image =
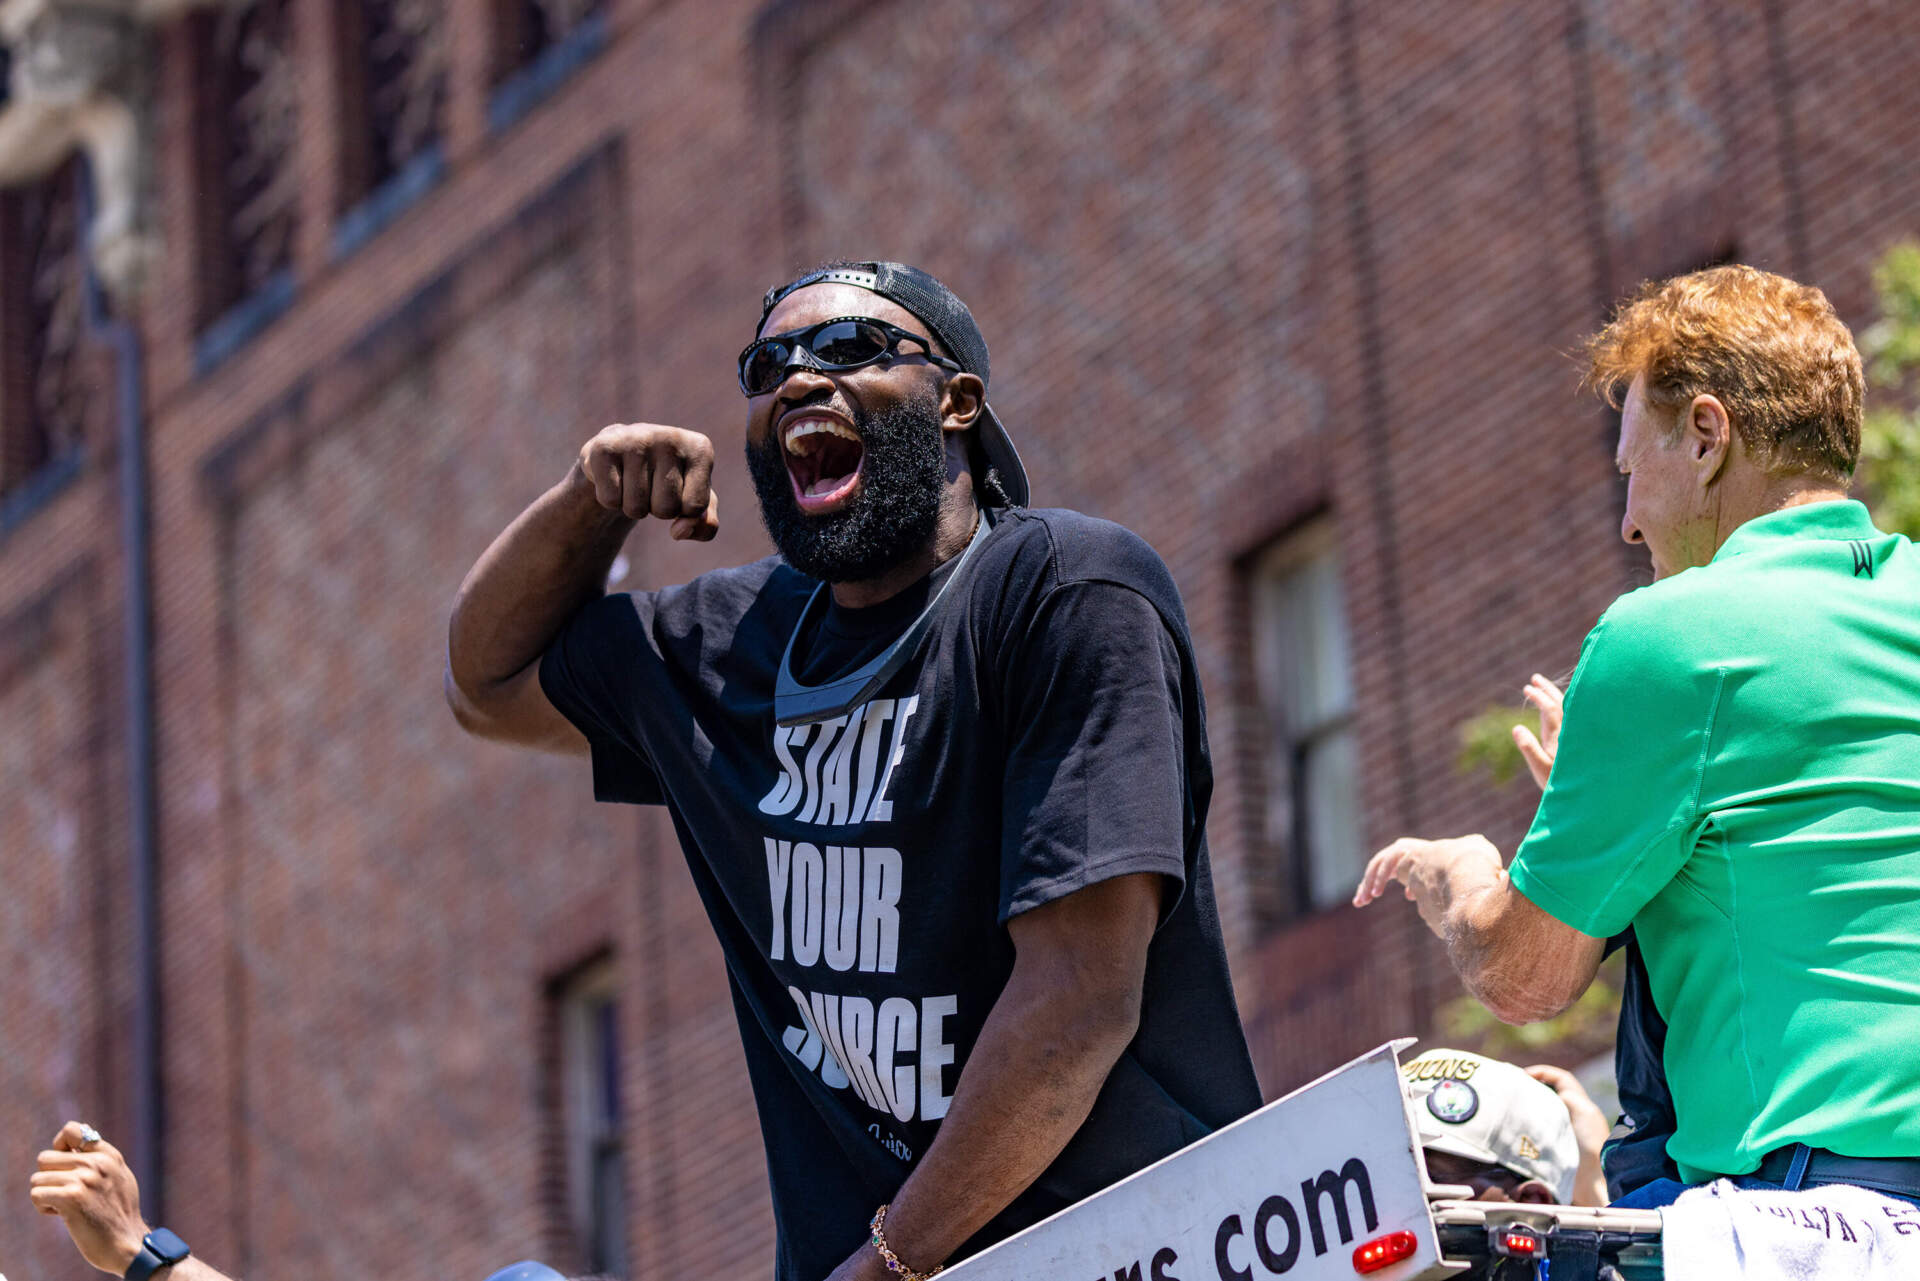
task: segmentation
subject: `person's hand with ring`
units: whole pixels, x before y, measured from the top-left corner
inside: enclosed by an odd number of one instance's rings
[[[142,1240],[149,1229],[141,1217],[137,1182],[121,1153],[87,1124],[70,1120],[54,1138],[49,1149],[39,1153],[37,1171],[31,1177],[30,1197],[41,1213],[60,1216],[82,1257],[92,1266],[116,1276],[123,1275],[142,1247]]]

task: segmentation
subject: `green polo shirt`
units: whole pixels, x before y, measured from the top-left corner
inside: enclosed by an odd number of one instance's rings
[[[1668,1149],[1687,1179],[1751,1172],[1766,1153],[1797,1141],[1858,1157],[1920,1157],[1920,555],[1906,537],[1878,532],[1858,502],[1825,502],[1775,512],[1737,528],[1711,562],[1621,597],[1588,636],[1567,696],[1558,756],[1534,822],[1510,869],[1514,887],[1565,925],[1600,938],[1634,925],[1646,958],[1655,1004],[1671,1026],[1664,1055],[1679,1125]]]

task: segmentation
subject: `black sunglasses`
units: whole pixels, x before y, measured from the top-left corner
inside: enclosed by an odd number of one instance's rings
[[[930,339],[873,318],[839,316],[792,332],[760,338],[740,352],[739,381],[743,394],[749,397],[765,394],[779,386],[794,363],[826,371],[843,371],[893,359],[902,340],[914,342],[926,350],[917,353],[936,366],[961,372],[959,363],[932,352]]]

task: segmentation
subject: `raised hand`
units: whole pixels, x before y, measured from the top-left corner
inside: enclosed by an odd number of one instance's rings
[[[670,534],[675,539],[712,540],[718,528],[717,501],[710,484],[715,455],[710,439],[699,433],[661,424],[629,423],[606,426],[580,449],[579,465],[601,506],[636,520],[650,516],[671,521]]]
[[[141,1217],[137,1182],[121,1153],[80,1122],[68,1122],[54,1138],[50,1148],[38,1154],[38,1169],[30,1178],[30,1198],[40,1213],[60,1216],[82,1257],[93,1267],[120,1277],[142,1249],[142,1239],[149,1229]]]
[[[1523,726],[1515,726],[1512,731],[1513,739],[1536,785],[1545,790],[1556,754],[1563,716],[1563,695],[1559,686],[1541,674],[1535,673],[1523,691],[1523,699],[1539,713],[1540,729],[1538,736]]]
[[[1425,923],[1439,936],[1445,937],[1443,924],[1454,897],[1453,870],[1469,864],[1478,874],[1474,881],[1498,880],[1503,866],[1499,852],[1484,836],[1476,835],[1440,840],[1400,838],[1382,849],[1371,857],[1351,902],[1360,908],[1380,898],[1395,881],[1402,885],[1405,897],[1414,901]]]

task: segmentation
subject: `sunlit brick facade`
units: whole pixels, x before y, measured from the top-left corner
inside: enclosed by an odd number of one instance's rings
[[[474,556],[604,422],[645,418],[709,431],[719,444],[723,531],[715,545],[674,545],[649,526],[629,544],[632,583],[665,583],[765,553],[739,451],[743,409],[732,373],[765,287],[826,256],[915,260],[968,298],[994,351],[994,402],[1026,454],[1037,500],[1122,520],[1161,550],[1187,599],[1206,686],[1218,779],[1210,832],[1237,983],[1269,1095],[1394,1035],[1422,1035],[1457,987],[1410,908],[1301,910],[1289,810],[1276,808],[1255,574],[1278,542],[1316,522],[1336,556],[1350,698],[1327,723],[1351,738],[1362,842],[1482,830],[1509,848],[1531,812],[1525,783],[1498,787],[1455,766],[1458,725],[1539,671],[1565,672],[1599,610],[1648,571],[1620,541],[1609,415],[1576,395],[1568,351],[1636,279],[1733,256],[1820,283],[1856,326],[1870,319],[1872,262],[1920,226],[1920,14],[1896,5],[1602,3],[1115,3],[671,0],[261,0],[153,23],[151,211],[160,252],[132,309],[143,357],[137,413],[151,456],[166,1219],[207,1259],[249,1276],[473,1277],[527,1254],[584,1267],[566,1135],[565,995],[586,966],[615,996],[625,1247],[636,1278],[761,1273],[773,1224],[721,963],[663,814],[592,806],[586,770],[465,739],[440,701],[447,604]],[[35,1149],[71,1114],[124,1136],[132,1109],[125,1032],[137,992],[128,937],[123,509],[116,485],[117,360],[79,288],[79,257],[22,231],[67,196],[10,190],[0,236],[0,940],[0,1270],[45,1281],[91,1275],[21,1192]]]

